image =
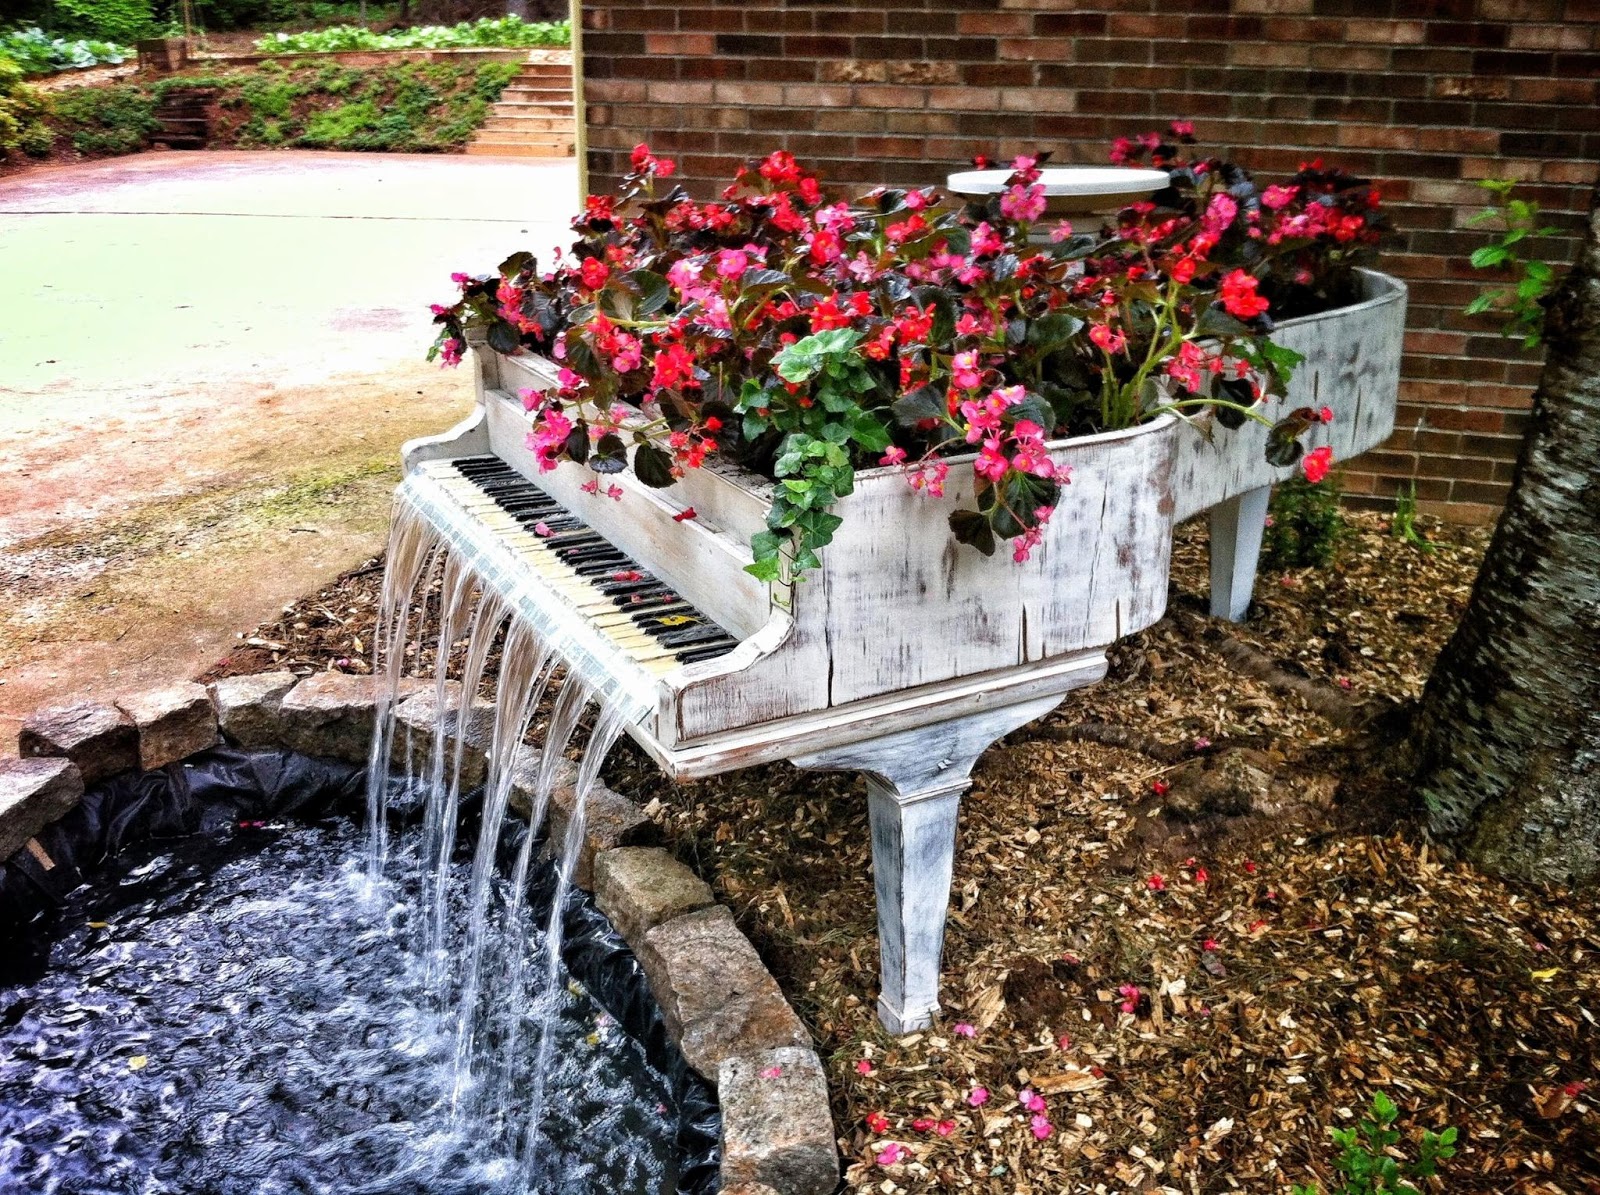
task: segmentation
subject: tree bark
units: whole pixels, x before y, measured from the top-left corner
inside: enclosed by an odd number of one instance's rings
[[[1600,877],[1600,189],[1597,184],[1579,259],[1550,302],[1545,329],[1546,361],[1510,492],[1461,624],[1441,654],[1423,696],[1415,731],[1418,790],[1426,803],[1431,830],[1486,870],[1515,879],[1571,883]]]

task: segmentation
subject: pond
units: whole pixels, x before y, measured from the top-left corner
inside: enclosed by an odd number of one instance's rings
[[[13,952],[0,988],[0,1189],[47,1193],[388,1193],[669,1192],[680,1187],[681,1062],[629,1034],[564,967],[547,991],[540,901],[527,901],[509,918],[504,878],[497,878],[476,1030],[494,1063],[461,1071],[459,1010],[449,997],[451,957],[427,959],[417,948],[422,886],[408,834],[398,835],[383,879],[372,879],[363,859],[364,831],[350,818],[263,820],[247,815],[219,829],[212,814],[212,832],[125,849]],[[552,1060],[537,1096],[536,1056]],[[588,934],[606,935],[590,907]],[[553,1036],[548,1051],[534,1049],[546,1027]],[[586,948],[568,917],[570,947]],[[543,1109],[529,1137],[529,1105]]]

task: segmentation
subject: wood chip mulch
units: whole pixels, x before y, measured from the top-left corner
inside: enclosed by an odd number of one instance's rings
[[[672,846],[730,905],[812,1030],[829,1069],[848,1189],[864,1192],[1286,1192],[1298,1182],[1338,1191],[1327,1128],[1348,1126],[1378,1088],[1395,1099],[1410,1141],[1425,1127],[1459,1126],[1462,1140],[1433,1190],[1551,1195],[1600,1191],[1600,900],[1595,893],[1509,887],[1443,855],[1422,833],[1407,787],[1395,777],[1401,704],[1414,698],[1467,600],[1487,533],[1434,526],[1432,553],[1392,539],[1378,516],[1352,514],[1353,533],[1334,567],[1261,575],[1250,621],[1226,628],[1204,617],[1205,528],[1179,528],[1169,617],[1114,649],[1110,676],[987,753],[964,805],[944,965],[944,1016],[933,1029],[895,1040],[875,1020],[877,953],[863,784],[856,778],[769,767],[678,787],[627,743],[606,766],[606,782],[646,806]],[[379,569],[369,564],[250,633],[213,674],[286,666],[366,671]]]

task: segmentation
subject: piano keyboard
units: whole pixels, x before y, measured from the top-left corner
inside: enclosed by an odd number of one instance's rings
[[[461,509],[494,535],[541,584],[557,593],[580,617],[635,664],[658,676],[684,665],[720,657],[737,647],[739,640],[672,591],[672,587],[608,541],[544,491],[493,455],[426,463],[419,471],[437,484]]]

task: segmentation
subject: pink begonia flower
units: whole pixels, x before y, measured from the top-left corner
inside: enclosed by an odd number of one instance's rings
[[[953,1031],[956,1035],[970,1039],[976,1037],[977,1031],[975,1027],[969,1023],[962,1022],[955,1025]]]
[[[730,278],[740,278],[750,266],[749,256],[740,250],[724,249],[717,254],[717,271],[720,276]]]
[[[1057,222],[1050,235],[1051,240],[1058,243],[1066,240],[1072,236],[1074,232],[1072,224],[1064,219]]]
[[[866,1115],[865,1122],[868,1128],[875,1134],[881,1135],[889,1130],[890,1122],[882,1111],[875,1111]]]
[[[454,366],[460,363],[465,347],[464,341],[454,338],[445,340],[440,348],[441,366]]]
[[[906,450],[897,446],[891,446],[880,459],[880,465],[890,466],[903,464],[907,458]]]
[[[1064,1053],[1072,1048],[1072,1038],[1068,1035],[1063,1034],[1057,1038],[1057,1048]]]
[[[970,1106],[979,1107],[987,1103],[990,1097],[989,1091],[984,1086],[976,1086],[971,1091],[967,1097],[967,1101]]]
[[[1308,482],[1315,484],[1320,483],[1328,474],[1332,461],[1332,448],[1326,445],[1317,448],[1306,454],[1301,463],[1303,472]]]
[[[943,1137],[949,1137],[956,1127],[954,1120],[941,1120],[935,1126],[935,1130],[937,1134]]]
[[[1261,197],[1261,202],[1263,206],[1271,210],[1279,210],[1291,203],[1299,191],[1299,187],[1273,185],[1266,188]]]
[[[1037,1114],[1030,1118],[1030,1129],[1037,1140],[1044,1140],[1050,1137],[1053,1131],[1053,1127],[1047,1115]]]
[[[1118,331],[1114,331],[1106,324],[1095,324],[1090,327],[1089,336],[1090,340],[1108,354],[1115,354],[1124,350],[1127,342],[1124,334]]]
[[[1000,450],[998,437],[985,440],[977,458],[973,464],[974,472],[992,481],[997,481],[1005,475],[1009,468],[1009,460]]]
[[[1041,1113],[1045,1111],[1047,1106],[1044,1098],[1030,1088],[1025,1087],[1019,1092],[1018,1102],[1029,1111],[1035,1113]]]
[[[1005,250],[1005,242],[986,221],[981,223],[971,232],[970,243],[971,251],[974,256],[996,255]]]
[[[974,390],[982,383],[982,368],[979,363],[979,355],[976,350],[969,350],[956,354],[952,361],[952,384],[960,390]]]
[[[915,1132],[928,1132],[935,1128],[936,1123],[932,1118],[924,1117],[920,1117],[913,1120],[911,1126]]]
[[[873,1065],[868,1059],[862,1058],[855,1063],[855,1069],[859,1075],[867,1075],[873,1072]]]
[[[879,1166],[886,1167],[896,1165],[910,1155],[910,1151],[904,1146],[898,1143],[890,1142],[876,1155],[876,1161]]]
[[[1007,218],[1021,222],[1031,222],[1037,220],[1044,212],[1046,205],[1045,188],[1040,184],[1025,186],[1019,184],[1011,187],[1002,195],[1000,203],[1001,211]]]
[[[931,496],[936,498],[943,497],[945,482],[950,468],[946,462],[935,460],[921,462],[907,473],[908,483],[913,490],[925,490]]]

